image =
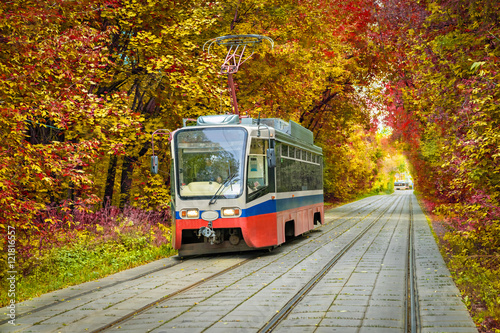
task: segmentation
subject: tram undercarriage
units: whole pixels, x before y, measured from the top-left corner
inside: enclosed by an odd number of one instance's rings
[[[242,235],[240,228],[219,228],[213,230],[215,234],[215,238],[209,238],[201,235],[199,229],[186,229],[182,230],[182,237],[181,246],[177,254],[181,257],[203,254],[223,253],[230,252],[250,251],[259,250],[259,248],[249,247],[246,243]],[[265,247],[260,249],[267,249]]]

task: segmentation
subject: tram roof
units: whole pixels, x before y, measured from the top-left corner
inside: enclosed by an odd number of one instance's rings
[[[239,116],[234,114],[226,114],[224,115],[207,115],[198,117],[196,123],[197,126],[210,126],[233,125],[257,125],[258,123],[264,125],[274,128],[276,132],[276,137],[281,141],[291,144],[306,146],[315,151],[321,153],[322,149],[314,144],[314,136],[312,131],[291,120],[288,122],[278,118],[262,118],[258,119],[248,118],[239,118]]]

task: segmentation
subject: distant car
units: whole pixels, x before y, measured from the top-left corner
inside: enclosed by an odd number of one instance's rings
[[[397,190],[405,190],[409,189],[409,185],[408,182],[398,181],[394,183],[394,189]]]

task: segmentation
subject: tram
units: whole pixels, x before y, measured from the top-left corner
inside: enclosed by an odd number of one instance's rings
[[[409,189],[409,183],[405,181],[396,181],[394,184],[394,189],[397,190],[405,190]]]
[[[322,149],[314,144],[312,132],[293,121],[287,122],[277,118],[262,119],[240,118],[237,114],[200,116],[194,126],[186,126],[173,132],[171,147],[172,164],[171,175],[173,224],[174,235],[173,246],[181,256],[272,248],[283,243],[289,238],[305,233],[324,221],[323,190],[323,168]]]
[[[217,46],[227,52],[219,73],[228,76],[228,86],[234,112],[230,114],[199,116],[194,126],[187,126],[186,120],[183,127],[171,133],[171,189],[174,237],[172,242],[180,257],[209,253],[230,252],[272,248],[283,243],[289,238],[305,233],[324,221],[323,190],[323,168],[322,149],[314,144],[313,133],[296,122],[274,118],[256,119],[240,116],[235,91],[233,77],[242,63],[249,59],[263,41],[268,41],[273,48],[273,39],[259,35],[231,35],[214,38],[203,46],[210,54]],[[158,157],[154,155],[154,145],[152,137],[152,173],[158,173]],[[244,53],[252,52],[246,59]]]

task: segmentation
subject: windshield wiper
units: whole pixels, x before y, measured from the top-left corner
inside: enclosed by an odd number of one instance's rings
[[[228,177],[219,187],[209,202],[209,205],[213,204],[216,202],[221,191],[230,184],[237,175],[237,173],[234,173]]]

